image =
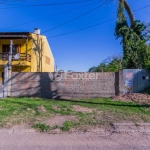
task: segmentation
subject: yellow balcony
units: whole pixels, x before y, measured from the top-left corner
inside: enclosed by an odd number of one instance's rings
[[[20,58],[16,60],[14,57],[16,54],[17,53],[12,53],[12,65],[17,66],[31,66],[31,55],[29,54],[24,53],[20,53]],[[0,53],[0,65],[6,65],[8,63],[9,53]]]

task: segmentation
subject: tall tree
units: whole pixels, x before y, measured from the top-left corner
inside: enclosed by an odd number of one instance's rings
[[[116,24],[116,30],[115,28],[116,37],[118,38],[122,38],[121,44],[123,45],[123,67],[126,68],[132,69],[133,68],[140,68],[145,67],[146,60],[145,55],[147,51],[146,41],[144,37],[143,32],[145,31],[146,27],[144,24],[139,21],[135,20],[134,14],[133,14],[131,9],[129,5],[126,0],[119,0],[118,16],[118,20]],[[127,10],[130,20],[131,25],[128,24],[127,19],[124,12],[124,9]]]
[[[135,20],[135,17],[130,6],[126,0],[118,0],[122,3],[124,3],[124,7],[126,10],[130,19],[131,26],[134,22]]]

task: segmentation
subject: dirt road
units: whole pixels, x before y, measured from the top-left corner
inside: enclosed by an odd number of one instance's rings
[[[41,133],[33,132],[31,133],[0,133],[0,150],[149,150],[150,148],[150,134],[133,133],[131,134],[120,134],[112,133],[114,134],[106,133],[73,133],[69,134],[69,133],[58,134],[52,135],[53,134]]]

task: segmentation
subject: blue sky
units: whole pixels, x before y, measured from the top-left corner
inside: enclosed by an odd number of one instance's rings
[[[107,0],[93,0],[89,1],[85,0],[43,0],[24,0],[8,3],[0,4],[0,12],[1,16],[0,31],[28,31],[32,32],[35,27],[40,28],[42,32],[47,31],[45,30],[53,29],[48,32],[42,33],[49,37],[49,41],[55,60],[55,65],[58,65],[59,69],[67,71],[68,70],[81,71],[87,71],[91,66],[96,66],[103,60],[109,56],[120,53],[122,53],[122,47],[120,44],[120,39],[116,40],[114,34],[116,19],[109,21],[108,20],[115,18],[118,4],[116,0],[100,7],[94,11],[75,20],[69,23],[59,26],[61,24],[86,13],[105,3]],[[150,7],[137,11],[134,13],[137,20],[140,20],[144,22],[150,22]],[[150,4],[150,0],[128,0],[133,10],[141,8]],[[52,38],[54,36],[73,31],[77,29],[83,28],[94,25],[95,24],[101,24],[91,28],[70,34],[65,35]],[[58,5],[53,5],[33,7],[21,7],[19,6],[47,4],[58,3],[63,3],[65,2],[72,2],[72,4]],[[57,15],[54,15],[68,10],[74,10],[72,11]],[[35,21],[42,18],[46,18],[46,19]],[[75,9],[80,7],[83,6],[83,7],[79,9]],[[32,23],[24,24],[31,21]],[[18,8],[11,8],[13,7],[20,7]],[[23,23],[24,25],[18,25]],[[3,1],[5,0],[0,0],[0,2]],[[9,1],[14,1],[12,0],[6,0]]]

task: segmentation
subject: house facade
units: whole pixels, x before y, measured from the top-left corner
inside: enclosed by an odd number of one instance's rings
[[[10,48],[10,40],[14,41],[13,42],[12,57],[12,72],[54,72],[54,59],[50,46],[46,37],[46,36],[40,34],[40,29],[36,29],[35,28],[34,33],[26,32],[0,32],[0,80],[3,80],[4,72],[4,66],[8,64],[8,59]]]

